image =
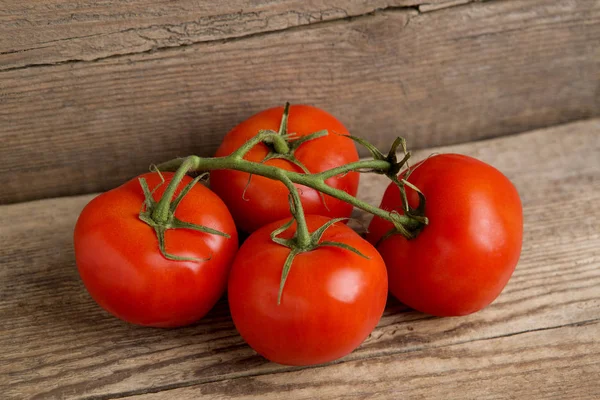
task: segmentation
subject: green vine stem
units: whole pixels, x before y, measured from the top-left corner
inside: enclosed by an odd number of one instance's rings
[[[290,206],[292,214],[297,224],[295,239],[296,245],[299,249],[306,249],[310,247],[311,243],[311,239],[306,220],[300,196],[298,190],[290,179],[283,173],[281,175],[281,181],[285,184],[289,191],[291,197]]]
[[[327,229],[344,218],[331,219],[322,226],[311,233],[308,228],[297,184],[317,190],[323,199],[325,194],[343,201],[392,223],[394,227],[384,237],[398,233],[409,239],[413,238],[429,222],[425,216],[425,197],[417,188],[406,180],[411,171],[409,167],[403,177],[397,177],[400,170],[405,167],[410,156],[403,138],[397,138],[386,156],[364,139],[348,136],[348,138],[366,147],[374,158],[354,162],[317,173],[310,173],[294,155],[295,150],[308,140],[315,140],[328,134],[328,131],[320,131],[298,138],[293,134],[288,134],[288,119],[290,104],[286,103],[278,131],[262,130],[257,134],[228,156],[208,158],[193,155],[185,158],[178,158],[159,165],[157,169],[175,171],[172,179],[159,202],[155,202],[145,180],[139,179],[145,195],[144,207],[140,213],[140,219],[154,228],[157,236],[161,253],[167,258],[175,260],[188,260],[190,259],[166,253],[164,236],[165,230],[177,228],[190,229],[226,236],[223,232],[181,221],[174,217],[175,209],[185,194],[190,190],[200,177],[196,178],[186,186],[173,201],[175,191],[186,174],[192,171],[206,171],[227,169],[250,173],[248,184],[254,174],[282,182],[288,189],[292,219],[271,233],[271,239],[277,244],[288,247],[290,251],[283,265],[277,303],[281,303],[284,286],[295,257],[301,253],[328,246],[338,247],[355,253],[362,257],[368,258],[354,248],[346,244],[333,241],[321,241],[324,233]],[[351,172],[372,172],[385,175],[398,187],[401,197],[403,214],[378,208],[360,200],[344,191],[329,186],[325,180]],[[260,162],[255,162],[244,159],[247,153],[259,143],[264,143],[270,150],[267,156]],[[281,169],[264,163],[273,158],[282,158],[299,167],[303,173]],[[418,208],[413,208],[408,204],[406,186],[417,192],[419,199]],[[277,237],[293,225],[296,221],[296,230],[291,239]],[[401,146],[404,156],[398,161],[396,151]]]
[[[271,239],[278,244],[287,247],[291,250],[283,265],[277,302],[281,304],[284,287],[295,257],[301,253],[322,247],[331,246],[342,248],[367,258],[356,249],[346,244],[333,241],[321,241],[324,231],[344,218],[331,219],[311,234],[308,228],[297,184],[316,189],[322,197],[323,193],[343,201],[392,223],[394,227],[384,237],[398,233],[409,239],[413,238],[428,222],[424,214],[425,198],[419,190],[403,178],[397,176],[401,168],[407,164],[410,154],[407,150],[404,139],[396,138],[387,156],[361,138],[348,137],[363,145],[371,152],[373,159],[354,162],[317,173],[311,173],[302,167],[304,174],[267,165],[264,161],[273,158],[284,158],[297,165],[302,165],[295,158],[293,153],[301,144],[308,140],[314,140],[329,133],[320,131],[288,143],[287,121],[290,106],[286,102],[279,131],[263,130],[228,156],[222,157],[205,158],[194,155],[169,161],[158,166],[158,170],[174,170],[175,174],[158,203],[154,202],[145,181],[139,180],[146,195],[145,210],[140,211],[140,218],[154,228],[159,242],[160,249],[164,256],[171,259],[185,260],[185,258],[169,254],[165,250],[164,235],[165,229],[178,228],[194,229],[215,234],[226,235],[206,227],[197,226],[177,220],[174,216],[174,212],[181,199],[200,178],[195,179],[184,188],[176,199],[172,200],[179,183],[188,172],[226,169],[235,170],[280,181],[288,188],[290,199],[291,220],[271,233]],[[325,180],[350,172],[372,172],[386,175],[400,190],[403,214],[384,210],[362,201],[344,191],[329,186]],[[255,162],[244,159],[245,155],[260,142],[271,146],[271,154],[261,162]],[[406,185],[419,194],[419,205],[415,210],[409,206],[405,189]],[[295,220],[296,228],[293,238],[285,239],[277,236],[292,226]],[[401,145],[405,156],[398,162],[395,150]],[[409,168],[404,176],[411,174]]]
[[[408,238],[414,237],[413,232],[418,231],[427,221],[423,218],[415,218],[409,215],[403,215],[378,208],[360,200],[344,191],[329,186],[325,181],[332,177],[350,172],[369,171],[387,175],[388,171],[395,169],[397,165],[392,161],[385,159],[362,160],[314,174],[297,173],[261,163],[244,160],[244,155],[260,142],[271,143],[281,137],[277,132],[261,131],[259,133],[230,155],[223,157],[206,158],[193,155],[185,158],[178,158],[159,165],[158,169],[164,171],[179,170],[183,165],[187,171],[208,171],[218,169],[228,169],[240,171],[281,181],[286,185],[287,181],[315,189],[315,190],[346,202],[358,208],[391,222],[399,233]]]

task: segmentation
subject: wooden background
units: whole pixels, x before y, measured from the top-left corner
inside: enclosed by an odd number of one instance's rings
[[[0,0],[0,273],[0,399],[263,399],[591,399],[600,399],[600,109],[600,0],[371,0],[178,0]],[[356,135],[367,137],[385,149],[396,135],[406,136],[419,159],[433,152],[457,152],[475,156],[501,169],[515,184],[523,198],[525,225],[523,252],[515,274],[498,300],[482,311],[462,318],[436,318],[408,309],[391,298],[378,327],[356,351],[336,363],[310,368],[292,368],[269,363],[251,350],[235,331],[224,298],[198,325],[167,330],[136,327],[117,320],[100,309],[87,294],[77,274],[72,247],[73,226],[82,207],[98,192],[115,186],[160,161],[193,153],[210,156],[227,130],[256,111],[288,101],[318,105],[333,113]],[[387,183],[380,177],[363,177],[359,197],[376,205]]]
[[[211,155],[223,135],[236,124],[261,109],[288,101],[309,103],[325,108],[344,122],[353,134],[368,137],[384,149],[396,135],[406,136],[412,149],[498,136],[600,115],[600,0],[519,0],[486,2],[397,0],[356,1],[350,0],[291,0],[178,1],[54,0],[44,1],[2,0],[0,14],[0,204],[106,190],[164,160],[190,154]]]

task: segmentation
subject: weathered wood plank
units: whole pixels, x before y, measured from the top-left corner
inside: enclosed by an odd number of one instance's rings
[[[237,0],[217,3],[207,0],[187,0],[172,2],[153,0],[149,1],[83,0],[77,1],[61,0],[27,3],[17,0],[5,0],[0,7],[0,70],[76,61],[89,61],[119,55],[140,53],[171,47],[184,46],[196,43],[235,38],[261,33],[277,31],[318,22],[349,18],[379,10],[404,7],[417,7],[425,2],[424,9],[429,10],[467,3],[472,0],[382,0],[362,2],[348,0],[278,1],[254,0]]]
[[[79,210],[93,196],[82,196],[0,206],[0,236],[3,246],[0,251],[0,392],[7,398],[54,398],[96,396],[100,398],[136,394],[243,377],[291,371],[290,387],[301,390],[305,373],[266,362],[245,345],[235,331],[223,300],[199,325],[183,329],[162,330],[137,327],[122,323],[100,310],[87,295],[78,278],[72,255],[72,229]],[[600,207],[600,118],[515,136],[418,152],[416,158],[426,157],[429,153],[453,151],[474,155],[498,167],[514,181],[522,196],[525,216],[525,238],[522,257],[513,278],[499,299],[483,311],[467,317],[439,319],[409,310],[391,300],[380,324],[362,346],[343,360],[369,364],[372,358],[396,354],[400,357],[421,358],[432,379],[439,371],[429,356],[448,346],[592,321],[600,318]],[[379,177],[370,176],[361,182],[360,197],[376,204],[387,183]],[[539,379],[559,379],[558,372],[539,371]],[[584,376],[578,372],[571,376],[574,383],[585,387]],[[495,358],[517,363],[521,360],[509,353]],[[569,338],[558,334],[550,340],[570,345]],[[331,367],[333,379],[337,367]]]
[[[172,399],[184,400],[202,398],[262,400],[289,399],[393,399],[495,399],[592,400],[600,397],[600,343],[598,336],[600,320],[588,324],[564,327],[548,330],[526,332],[512,336],[460,343],[455,345],[344,363],[330,366],[228,380],[150,394],[126,397],[133,400]]]
[[[550,3],[542,0],[517,0],[479,3],[427,13],[392,9],[348,20],[319,23],[275,33],[219,42],[202,43],[135,55],[0,72],[0,159],[1,203],[106,190],[148,168],[149,163],[192,153],[211,155],[224,134],[238,122],[261,109],[287,101],[312,103],[334,113],[355,134],[368,137],[384,148],[397,133],[407,137],[413,148],[460,142],[511,133],[600,114],[600,1],[580,0]]]

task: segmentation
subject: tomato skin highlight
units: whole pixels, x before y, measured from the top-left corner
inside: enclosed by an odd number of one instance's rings
[[[501,172],[489,165],[471,157],[455,154],[444,154],[431,157],[415,166],[408,180],[422,191],[426,198],[426,214],[430,223],[411,241],[398,234],[381,241],[377,247],[387,265],[390,292],[403,303],[419,311],[438,316],[457,316],[470,314],[484,308],[497,298],[509,280],[519,260],[522,245],[523,227],[522,205],[517,191],[513,185]],[[385,192],[380,207],[390,211],[395,210],[402,214],[400,194],[398,188],[391,184]],[[370,224],[367,239],[375,245],[393,226],[386,221],[375,217]],[[415,191],[407,187],[407,197],[412,208],[418,206],[418,197]]]
[[[216,170],[211,172],[211,187],[227,204],[239,228],[246,232],[251,232],[268,223],[291,216],[288,203],[288,191],[283,183],[259,176],[253,176],[248,186],[249,173],[231,170]],[[324,111],[308,105],[291,105],[289,113],[288,132],[301,137],[324,129],[328,130],[328,135],[305,142],[295,152],[296,157],[312,174],[360,160],[353,141],[343,135],[348,135],[348,131],[336,118]],[[227,156],[237,149],[263,129],[278,131],[284,107],[275,107],[263,111],[250,117],[231,130],[224,139],[215,156]],[[334,218],[351,216],[352,205],[324,194],[326,207],[323,203],[322,198],[316,190],[296,184],[299,189],[304,209],[307,214],[317,214]],[[327,179],[326,184],[355,196],[358,188],[359,174],[355,172]],[[268,146],[260,142],[243,158],[256,162],[261,162],[269,152]],[[265,164],[296,172],[303,172],[299,167],[286,160],[280,159],[270,159]]]
[[[166,251],[174,255],[199,258],[207,261],[175,261],[166,259],[160,252],[154,229],[139,219],[139,213],[144,201],[144,196],[139,180],[135,178],[121,186],[97,196],[82,211],[75,227],[74,238],[76,264],[82,280],[93,299],[103,308],[116,317],[134,324],[157,327],[172,327],[188,325],[200,319],[211,309],[224,292],[230,266],[238,246],[237,234],[233,220],[224,203],[212,191],[197,183],[183,199],[175,212],[175,216],[184,221],[207,226],[228,234],[231,238],[185,229],[170,229],[165,232]],[[145,178],[151,190],[161,183],[158,173],[147,173],[139,177]],[[173,173],[163,173],[166,182],[153,193],[154,200],[158,201],[172,178]],[[179,185],[175,195],[192,179],[186,176]]]
[[[279,306],[277,300],[283,266],[290,249],[272,242],[270,236],[272,231],[290,219],[269,224],[254,232],[241,247],[234,262],[229,279],[228,290],[229,305],[234,323],[244,340],[261,355],[274,362],[289,365],[310,365],[328,362],[345,356],[361,344],[374,329],[383,313],[387,298],[387,276],[384,263],[375,248],[344,224],[339,222],[325,231],[322,241],[339,241],[354,247],[370,259],[364,258],[348,250],[332,247],[323,247],[297,255],[290,270]],[[309,215],[307,219],[309,230],[314,231],[329,219],[325,217]],[[289,238],[295,230],[295,225],[281,236]]]

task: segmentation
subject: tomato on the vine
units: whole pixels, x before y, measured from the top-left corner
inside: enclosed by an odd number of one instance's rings
[[[399,234],[383,237],[393,226],[388,222],[375,216],[369,227],[368,241],[376,245],[387,266],[390,292],[400,301],[417,310],[439,316],[454,316],[470,314],[487,306],[500,294],[511,276],[519,259],[522,243],[523,222],[521,201],[513,184],[500,172],[492,166],[468,156],[453,154],[444,154],[431,157],[416,165],[407,180],[421,190],[426,199],[425,213],[430,221],[415,238],[408,240]],[[380,208],[402,214],[400,190],[392,182],[385,192]],[[417,207],[419,201],[417,193],[410,188],[406,187],[409,204],[413,208]]]
[[[233,219],[224,203],[211,190],[198,183],[184,196],[174,212],[174,216],[182,221],[207,227],[228,234],[229,238],[218,235],[186,229],[167,229],[164,234],[166,252],[177,256],[198,259],[183,261],[167,259],[160,251],[156,233],[153,228],[140,219],[140,211],[146,199],[140,181],[136,178],[93,199],[83,210],[75,226],[74,239],[76,263],[82,280],[94,300],[103,308],[117,317],[129,322],[145,326],[166,327],[182,326],[195,322],[208,312],[224,292],[230,266],[238,246],[237,234]],[[158,201],[173,177],[173,173],[163,173],[165,180],[163,184],[158,173],[148,173],[138,177],[145,179],[154,199]],[[186,176],[179,184],[176,194],[193,179]]]
[[[211,187],[227,204],[239,228],[247,232],[251,232],[268,223],[290,216],[288,201],[288,190],[281,182],[260,176],[251,176],[247,173],[233,170],[216,170],[211,173]],[[349,132],[335,117],[320,109],[306,105],[291,105],[289,112],[287,132],[296,135],[288,142],[293,146],[294,140],[322,130],[327,130],[329,134],[302,143],[291,155],[311,173],[316,173],[359,160],[354,142],[346,136]],[[253,137],[261,130],[279,130],[284,110],[284,107],[275,107],[261,112],[242,122],[228,133],[216,153],[217,157],[229,155]],[[300,191],[303,206],[307,214],[325,215],[332,218],[341,217],[349,217],[352,211],[352,205],[327,195],[322,195],[314,189],[298,185]],[[300,166],[284,158],[290,154],[277,154],[264,143],[259,143],[243,157],[249,161],[262,162],[267,157],[278,156],[267,160],[265,164],[300,173],[304,172]],[[326,183],[334,188],[342,190],[354,196],[357,192],[359,176],[355,171],[328,179]]]
[[[360,345],[375,327],[382,315],[387,299],[387,277],[384,263],[376,249],[345,224],[337,223],[327,229],[319,243],[335,241],[351,246],[368,258],[346,249],[324,246],[298,254],[294,259],[281,294],[281,302],[277,304],[283,267],[286,259],[290,253],[290,248],[274,243],[270,236],[271,232],[285,224],[289,220],[282,220],[267,225],[254,232],[241,247],[232,266],[228,287],[228,297],[232,317],[236,327],[246,342],[260,354],[272,361],[288,365],[308,365],[328,362],[344,356]],[[313,232],[329,220],[321,216],[307,215],[308,231]],[[291,238],[296,228],[295,224],[283,233],[280,237]]]

